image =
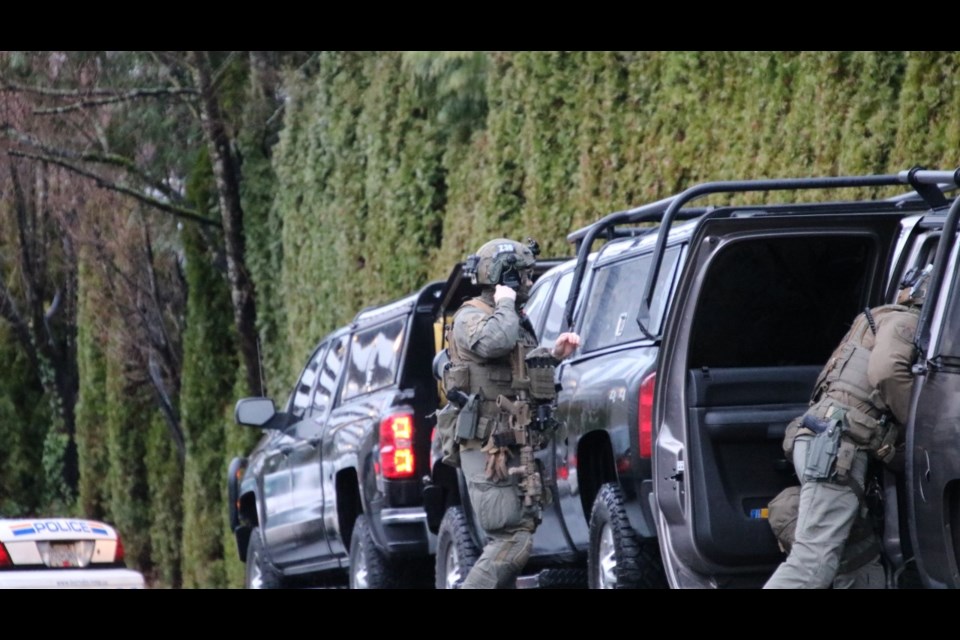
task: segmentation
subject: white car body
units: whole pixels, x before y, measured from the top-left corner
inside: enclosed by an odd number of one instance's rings
[[[124,567],[122,560],[122,544],[115,529],[107,524],[93,520],[69,518],[24,518],[20,519],[0,519],[0,588],[50,589],[67,588],[107,589],[116,588],[143,589],[146,583],[141,573]]]

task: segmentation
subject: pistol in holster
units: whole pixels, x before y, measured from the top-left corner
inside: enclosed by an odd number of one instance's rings
[[[479,418],[479,394],[472,394],[467,396],[460,409],[456,425],[456,439],[461,442],[472,439],[476,437]]]

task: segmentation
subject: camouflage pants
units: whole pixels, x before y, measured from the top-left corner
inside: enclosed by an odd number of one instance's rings
[[[848,573],[838,574],[842,557],[856,551],[846,548],[848,537],[860,508],[859,498],[849,486],[828,482],[808,481],[801,477],[802,484],[795,542],[787,559],[778,568],[764,586],[765,589],[806,588],[885,588],[885,574],[878,555],[863,566]],[[802,476],[812,436],[802,435],[795,439],[793,455],[795,468]],[[867,452],[858,451],[855,456],[850,476],[863,487],[868,461]]]
[[[527,513],[522,504],[521,492],[516,475],[501,481],[490,480],[485,477],[486,453],[476,449],[461,451],[461,467],[467,480],[469,496],[479,523],[489,538],[480,557],[467,575],[461,588],[509,588],[514,586],[516,578],[527,562],[532,548],[532,539],[536,524],[532,515]],[[508,467],[518,463],[515,456],[508,461]]]

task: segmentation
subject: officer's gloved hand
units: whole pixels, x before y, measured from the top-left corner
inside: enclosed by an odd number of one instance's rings
[[[569,356],[580,344],[580,339],[579,335],[573,332],[563,332],[556,339],[552,350],[552,354],[556,359],[561,360]]]
[[[502,300],[516,301],[516,291],[506,286],[497,284],[495,288],[494,297],[494,302],[498,304]]]

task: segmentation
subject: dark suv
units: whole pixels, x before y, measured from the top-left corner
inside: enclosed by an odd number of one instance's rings
[[[230,515],[240,558],[246,562],[246,587],[271,587],[303,583],[302,578],[326,584],[344,581],[352,588],[424,587],[432,585],[432,539],[425,526],[420,478],[428,472],[432,414],[440,401],[431,370],[434,347],[433,316],[443,282],[435,282],[400,300],[358,313],[352,323],[325,336],[310,357],[281,412],[276,412],[272,399],[250,398],[237,402],[236,422],[263,429],[265,434],[248,457],[232,460],[229,471]]]
[[[558,368],[556,417],[565,427],[539,455],[554,501],[535,537],[534,552],[523,583],[550,585],[557,569],[586,568],[586,584],[593,588],[761,586],[783,557],[764,517],[769,499],[797,480],[780,446],[787,423],[805,410],[818,372],[861,309],[892,298],[900,277],[909,267],[931,261],[948,203],[939,185],[954,185],[952,172],[908,171],[893,175],[706,183],[650,205],[615,213],[568,236],[578,247],[578,259],[543,276],[531,301],[541,327],[554,310],[566,306],[553,331],[571,328],[581,335],[581,348]],[[939,452],[960,449],[960,437],[949,442],[926,429],[911,432],[924,443],[923,456],[912,461],[915,477],[888,475],[884,478],[886,554],[898,575],[922,549],[938,545],[937,560],[952,554],[939,542],[947,532],[960,530],[957,458]],[[455,584],[475,557],[479,538],[460,475],[435,464],[427,501],[428,525],[437,532],[437,584]],[[817,195],[846,188],[910,186],[912,190],[889,200],[817,200]],[[800,196],[793,204],[780,197],[752,205],[728,206],[729,194],[783,191]],[[947,397],[957,384],[940,373],[945,385],[926,392]],[[940,430],[957,414],[941,401]],[[692,199],[719,195],[720,204],[690,206]],[[920,513],[930,528],[905,535],[919,520]],[[950,333],[941,330],[939,340],[955,351]],[[956,366],[949,358],[939,357],[941,372]],[[936,579],[956,584],[959,578],[945,571]],[[942,477],[916,468],[931,469],[939,461]]]
[[[587,550],[590,585],[597,587],[652,586],[664,578],[673,587],[753,587],[762,585],[783,558],[764,516],[770,499],[797,480],[780,447],[786,424],[805,410],[818,372],[861,309],[893,299],[901,276],[909,267],[930,262],[948,203],[938,184],[953,184],[951,172],[908,171],[895,175],[708,183],[640,209],[616,214],[572,237],[579,242],[582,269],[595,237],[612,237],[595,258],[590,285],[583,290],[582,313],[566,315],[584,339],[577,357],[564,364],[559,374],[558,417],[568,425],[568,440],[556,456],[557,470],[566,465],[577,482],[564,511],[589,533],[577,541]],[[908,502],[901,477],[885,476],[887,556],[899,571],[912,555],[906,534],[908,519],[896,520]],[[911,185],[914,191],[894,199],[808,202],[827,189]],[[801,201],[783,204],[781,198],[750,205],[689,206],[692,200],[706,196],[789,190]],[[644,220],[658,223],[645,237],[629,237]],[[941,526],[922,535],[942,536]]]

